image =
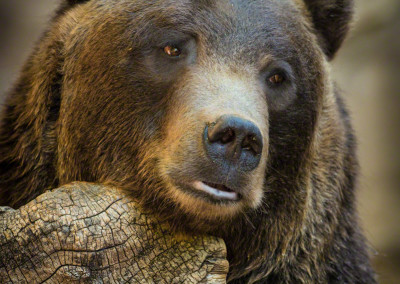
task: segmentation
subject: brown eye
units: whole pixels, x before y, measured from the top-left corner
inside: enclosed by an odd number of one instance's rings
[[[283,83],[285,79],[284,79],[283,75],[279,74],[274,74],[273,76],[269,77],[269,82],[274,85],[279,85]]]
[[[168,45],[164,47],[164,53],[171,57],[179,57],[181,54],[181,50],[178,48],[174,46]]]

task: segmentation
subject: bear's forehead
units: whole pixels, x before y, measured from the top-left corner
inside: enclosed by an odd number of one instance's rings
[[[189,35],[196,39],[204,54],[212,55],[208,58],[228,59],[232,64],[236,62],[240,64],[259,62],[268,55],[290,61],[299,59],[298,54],[311,54],[316,47],[309,44],[312,34],[311,29],[307,28],[306,17],[302,16],[302,11],[296,0],[156,0],[150,1],[128,0],[98,0],[89,2],[81,11],[79,15],[74,15],[74,19],[79,19],[79,29],[75,29],[73,35],[83,34],[77,39],[85,38],[92,41],[93,45],[98,46],[98,32],[102,33],[102,38],[107,39],[105,44],[111,49],[116,45],[122,46],[127,43],[132,43],[134,49],[143,49],[153,46],[159,46],[161,41],[168,43],[168,36],[175,40],[180,35]]]
[[[155,21],[194,28],[202,28],[215,33],[220,31],[226,35],[226,30],[241,32],[251,32],[257,30],[264,31],[270,27],[283,29],[288,28],[288,23],[294,24],[300,22],[301,16],[295,4],[292,0],[203,0],[165,0],[161,1],[152,1],[145,3],[138,3],[134,0],[131,7],[138,11],[137,5],[141,6],[139,8],[144,15]]]
[[[273,29],[283,31],[293,30],[293,26],[301,24],[304,19],[301,15],[299,5],[295,4],[300,0],[157,0],[149,1],[127,0],[100,0],[92,2],[98,11],[98,9],[110,15],[118,13],[125,18],[129,16],[133,18],[133,23],[137,20],[144,22],[149,21],[161,26],[166,26],[184,29],[192,29],[198,32],[209,33],[223,35],[231,33],[246,33],[251,36],[258,32],[263,33]],[[99,16],[103,13],[95,13]]]
[[[246,53],[246,46],[253,46],[247,50],[260,50],[259,46],[268,46],[272,48],[281,46],[296,49],[296,44],[300,41],[303,33],[299,31],[303,25],[304,19],[293,0],[166,0],[157,1],[128,1],[128,7],[120,6],[123,10],[131,15],[133,26],[138,26],[137,21],[141,21],[140,26],[148,27],[146,38],[153,33],[157,34],[161,30],[180,31],[197,36],[213,47],[221,49],[228,48],[233,52],[240,49]],[[225,49],[224,54],[227,54]]]

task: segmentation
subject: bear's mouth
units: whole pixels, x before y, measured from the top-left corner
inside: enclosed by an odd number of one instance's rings
[[[226,186],[222,184],[216,184],[208,182],[200,181],[196,181],[192,183],[193,188],[199,191],[203,192],[212,197],[219,200],[237,201],[241,198],[240,194],[234,191]]]

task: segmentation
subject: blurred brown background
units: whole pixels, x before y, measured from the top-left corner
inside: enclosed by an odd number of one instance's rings
[[[376,253],[374,264],[380,276],[380,283],[389,284],[400,283],[400,84],[400,0],[356,0],[356,18],[352,33],[334,61],[333,71],[334,76],[345,93],[359,141],[359,154],[362,170],[359,189],[359,210],[366,234]],[[0,103],[17,77],[18,72],[45,26],[59,0],[0,0]]]

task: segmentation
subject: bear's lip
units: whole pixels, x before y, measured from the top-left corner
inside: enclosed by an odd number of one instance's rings
[[[206,193],[217,199],[236,201],[240,199],[240,195],[224,185],[220,184],[216,184],[200,181],[196,181],[192,183],[193,188],[195,189]]]

